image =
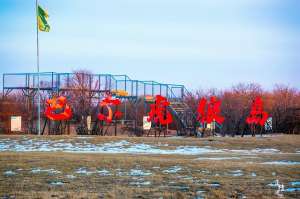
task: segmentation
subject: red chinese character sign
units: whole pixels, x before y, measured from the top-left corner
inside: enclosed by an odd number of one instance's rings
[[[263,102],[261,98],[260,97],[256,97],[256,98],[253,102],[251,108],[250,114],[246,119],[246,123],[250,125],[257,125],[264,126],[264,125],[268,118],[268,113],[263,110]]]
[[[113,119],[120,119],[122,116],[122,112],[118,111],[117,109],[118,107],[121,103],[120,99],[114,98],[113,98],[109,95],[103,99],[99,104],[99,106],[101,109],[101,110],[97,117],[100,121],[104,121],[108,123],[111,123]],[[111,106],[116,106],[116,108],[115,112],[113,112]],[[106,108],[108,112],[108,114],[104,114],[104,108]]]
[[[167,108],[170,104],[170,102],[164,97],[160,95],[157,95],[155,98],[155,103],[150,105],[150,110],[148,119],[149,123],[151,121],[155,123],[155,124],[166,125],[170,124],[173,121],[171,113],[167,110]]]
[[[57,121],[68,120],[72,117],[72,112],[71,107],[67,104],[67,100],[66,97],[62,96],[58,97],[59,98],[54,97],[46,101],[46,108],[44,113],[47,118],[51,120]]]
[[[220,124],[222,124],[224,121],[224,117],[223,117],[220,115],[221,109],[220,110],[221,104],[221,100],[219,100],[215,97],[214,96],[210,97],[209,103],[205,98],[202,98],[199,102],[197,110],[198,114],[197,119],[201,124],[207,123],[208,124],[214,122],[214,121]]]

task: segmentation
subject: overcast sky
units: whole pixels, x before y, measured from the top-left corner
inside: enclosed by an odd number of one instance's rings
[[[51,29],[49,33],[40,33],[40,61],[41,71],[68,72],[78,69],[87,69],[94,73],[128,74],[132,79],[147,80],[153,80],[161,82],[183,84],[189,89],[204,88],[227,88],[239,82],[253,82],[261,84],[265,88],[270,90],[275,83],[286,84],[300,89],[300,0],[163,0],[112,0],[108,1],[96,0],[39,0],[40,4],[49,11]],[[36,68],[35,0],[0,0],[0,73],[11,72],[35,72]],[[2,77],[0,82],[2,86]]]

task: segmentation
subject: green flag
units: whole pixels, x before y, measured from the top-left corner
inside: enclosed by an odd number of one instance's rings
[[[50,26],[47,21],[49,16],[48,17],[48,12],[43,9],[39,4],[38,6],[37,16],[38,22],[38,27],[40,31],[49,32],[50,28]]]

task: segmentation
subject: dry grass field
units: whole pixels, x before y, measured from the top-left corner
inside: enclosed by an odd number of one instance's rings
[[[194,138],[186,138],[170,137],[166,138],[108,137],[45,136],[39,136],[0,136],[0,198],[179,198],[193,198],[197,199],[206,198],[300,198],[300,136],[294,135],[279,135],[267,137],[238,137],[232,138],[228,137]]]

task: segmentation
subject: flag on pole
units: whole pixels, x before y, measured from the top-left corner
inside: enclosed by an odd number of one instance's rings
[[[38,7],[37,15],[38,21],[38,27],[40,31],[49,32],[50,28],[50,26],[47,21],[49,16],[47,11],[45,11],[39,4]]]

